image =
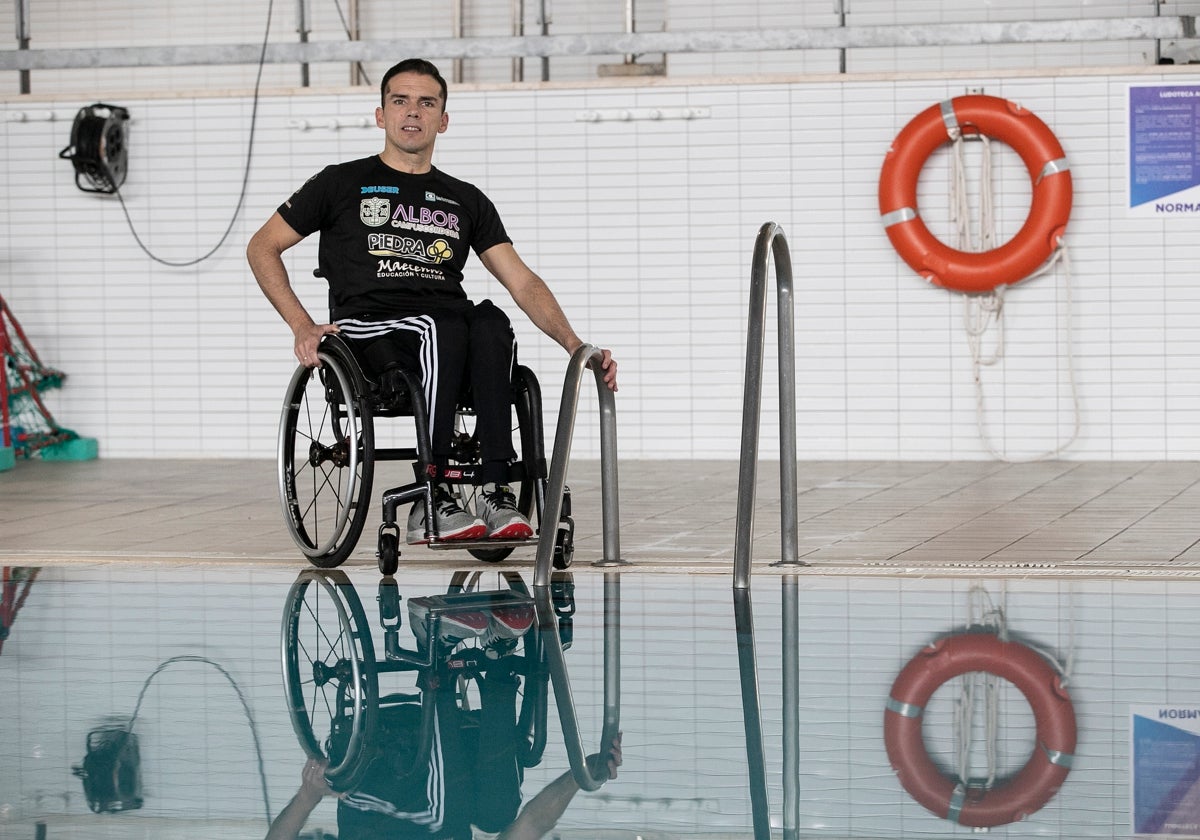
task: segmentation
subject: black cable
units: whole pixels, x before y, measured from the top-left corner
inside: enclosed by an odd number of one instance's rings
[[[246,160],[240,194],[229,224],[218,242],[210,251],[195,259],[180,262],[167,260],[152,253],[137,233],[121,192],[114,182],[113,189],[117,196],[131,233],[141,250],[154,261],[170,267],[187,267],[198,264],[214,255],[223,245],[232,231],[243,206],[248,188],[252,155],[259,103],[262,78],[274,4],[274,0],[269,0],[267,20],[254,89]]]
[[[178,662],[197,662],[213,666],[223,675],[233,688],[240,701],[249,724],[255,747],[268,827],[272,821],[262,751],[256,724],[246,699],[234,678],[219,664],[202,656],[190,655],[180,655],[162,662],[148,677],[140,690],[134,710],[125,727],[126,733],[132,733],[134,724],[138,715],[146,692],[152,680],[161,672],[171,665]]]

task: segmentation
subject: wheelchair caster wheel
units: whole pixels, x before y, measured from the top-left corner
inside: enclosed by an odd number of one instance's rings
[[[569,572],[561,575],[555,575],[551,583],[551,590],[553,610],[557,619],[560,642],[564,651],[571,647],[573,640],[573,616],[576,611],[573,578]]]
[[[560,521],[555,543],[553,558],[553,567],[560,570],[564,570],[570,567],[573,561],[574,548],[573,541],[574,523],[572,518],[564,515]]]
[[[378,560],[378,566],[380,573],[386,576],[392,575],[398,570],[399,556],[399,546],[397,534],[384,532],[379,535],[377,556]]]

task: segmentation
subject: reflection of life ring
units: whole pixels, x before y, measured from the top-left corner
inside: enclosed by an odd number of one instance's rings
[[[883,223],[893,246],[907,264],[933,284],[968,293],[986,293],[1001,285],[1013,284],[1028,277],[1051,256],[1064,233],[1072,204],[1072,182],[1064,151],[1052,131],[1036,115],[1005,99],[984,95],[967,95],[934,105],[914,117],[896,137],[885,158],[879,182],[879,200]],[[1001,140],[1020,154],[1032,180],[1032,205],[1024,224],[1013,238],[997,248],[978,253],[960,251],[944,245],[928,230],[917,210],[917,184],[922,167],[937,147],[960,135],[980,134]]]
[[[902,669],[893,684],[884,717],[884,737],[888,756],[902,786],[916,801],[938,816],[970,827],[989,827],[1015,822],[1040,809],[1055,794],[1069,772],[1076,743],[1076,721],[1070,698],[1058,675],[1041,655],[1025,645],[985,633],[967,633],[948,637],[927,646]],[[974,671],[989,672],[1016,685],[1031,705],[1036,723],[1036,745],[1028,761],[1010,780],[990,789],[966,787],[940,772],[925,749],[922,733],[922,712],[935,691],[949,679]]]

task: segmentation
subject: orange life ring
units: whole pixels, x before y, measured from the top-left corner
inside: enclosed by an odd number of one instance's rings
[[[884,738],[889,760],[905,790],[919,803],[939,817],[971,827],[990,827],[1015,822],[1043,807],[1058,790],[1070,770],[1076,744],[1076,720],[1071,700],[1057,673],[1041,655],[1025,645],[986,633],[965,633],[944,638],[924,648],[901,671],[894,682],[884,716]],[[1011,779],[990,789],[966,787],[940,772],[925,749],[922,732],[923,710],[938,687],[953,677],[976,671],[988,672],[1016,684],[1032,708],[1036,724],[1036,746],[1026,764]]]
[[[884,160],[879,183],[879,203],[885,230],[897,252],[911,268],[935,285],[967,293],[983,293],[1027,278],[1052,255],[1065,231],[1072,204],[1072,182],[1064,151],[1054,134],[1040,118],[1010,101],[987,95],[965,95],[932,106],[914,117],[897,135]],[[991,251],[963,252],[941,243],[928,229],[917,211],[917,185],[921,170],[933,151],[958,135],[980,134],[1001,140],[1020,154],[1032,181],[1032,204],[1024,225],[1012,239]]]

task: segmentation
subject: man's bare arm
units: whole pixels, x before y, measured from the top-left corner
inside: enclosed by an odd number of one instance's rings
[[[541,277],[529,268],[509,242],[493,246],[479,256],[483,264],[509,292],[515,302],[537,327],[563,347],[569,353],[573,353],[584,343],[575,332],[553,293]],[[617,390],[617,365],[609,350],[603,349],[600,366],[604,373],[605,384],[612,390]]]
[[[303,364],[314,366],[317,359],[317,347],[323,334],[337,331],[337,326],[329,324],[317,324],[304,307],[292,287],[282,256],[283,252],[300,242],[303,238],[286,223],[277,211],[250,239],[246,252],[248,262],[258,284],[268,300],[293,331],[295,356]]]
[[[328,762],[310,759],[303,768],[301,787],[290,801],[271,823],[265,840],[296,840],[310,815],[324,797],[333,794],[325,779],[324,772]]]
[[[549,833],[566,810],[579,788],[569,770],[550,783],[523,807],[515,820],[500,836],[499,840],[539,840]],[[622,764],[621,733],[617,734],[606,754],[597,753],[588,757],[589,769],[594,778],[601,775],[610,780],[617,777],[618,767]]]

